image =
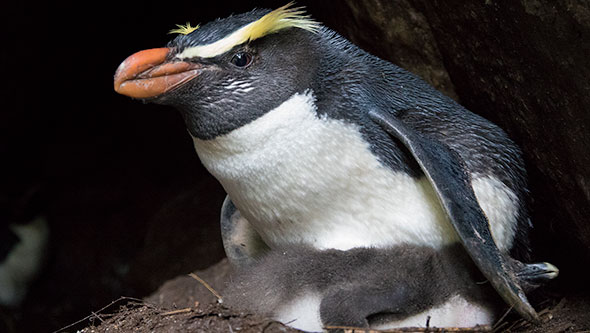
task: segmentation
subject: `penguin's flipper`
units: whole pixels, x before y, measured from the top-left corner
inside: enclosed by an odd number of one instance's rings
[[[443,143],[433,138],[422,135],[411,129],[387,112],[381,112],[377,110],[371,110],[368,115],[372,120],[384,129],[389,135],[398,140],[409,150],[432,185],[442,205],[467,252],[484,275],[491,283],[504,300],[510,305],[522,316],[529,321],[538,322],[539,318],[536,312],[529,302],[521,286],[513,266],[505,261],[503,255],[499,250],[492,237],[487,218],[479,205],[472,188],[469,175],[464,162],[460,156]]]
[[[231,264],[240,267],[251,264],[256,257],[270,249],[255,230],[251,226],[247,220],[242,216],[231,200],[230,196],[226,196],[221,209],[221,228],[222,240],[225,252]]]

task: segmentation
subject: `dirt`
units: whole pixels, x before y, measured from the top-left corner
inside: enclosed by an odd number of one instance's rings
[[[144,300],[124,299],[119,300],[125,305],[119,305],[119,310],[114,313],[110,313],[106,309],[102,312],[93,314],[85,320],[91,320],[91,325],[81,331],[85,333],[106,332],[269,332],[299,332],[276,321],[250,314],[235,311],[219,303],[215,295],[218,291],[222,293],[229,270],[229,264],[224,260],[205,270],[195,272],[193,276],[188,275],[180,276],[164,283],[157,291]],[[208,290],[205,285],[209,286],[213,291]],[[197,277],[207,282],[200,282]],[[111,311],[115,304],[111,304]]]
[[[96,315],[94,322],[101,321],[100,326],[91,326],[81,331],[86,333],[97,332],[223,332],[296,332],[298,330],[291,329],[277,322],[256,316],[234,312],[220,305],[213,304],[178,310],[167,310],[147,304],[134,303],[123,306],[115,315]]]
[[[539,311],[542,321],[540,325],[534,325],[522,320],[506,321],[498,325],[498,331],[535,333],[556,332],[590,332],[590,300],[579,295],[569,295],[558,300],[549,300],[552,304]]]
[[[216,293],[223,294],[223,287],[230,271],[228,262],[224,260],[207,269],[188,275],[180,276],[166,282],[150,296],[142,300],[122,297],[103,308],[94,312],[74,326],[64,328],[61,332],[69,332],[75,327],[86,323],[87,327],[80,331],[84,333],[129,332],[299,332],[280,323],[251,314],[234,311],[217,300]],[[590,332],[590,300],[582,295],[571,294],[566,296],[554,294],[549,296],[545,295],[536,303],[542,322],[538,325],[534,325],[518,318],[511,313],[494,325],[494,332],[524,332],[528,333],[555,332]],[[489,327],[470,329],[444,328],[408,328],[397,330],[395,332],[413,332],[490,331]],[[363,329],[348,329],[344,332],[379,332]]]

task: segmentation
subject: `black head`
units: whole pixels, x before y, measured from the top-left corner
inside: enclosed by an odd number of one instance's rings
[[[130,57],[122,63],[115,77],[115,87],[118,92],[132,97],[146,99],[153,102],[175,106],[183,115],[188,129],[193,136],[202,139],[209,139],[225,134],[250,122],[276,107],[297,92],[302,92],[309,88],[318,60],[314,53],[314,31],[320,26],[308,18],[298,9],[289,9],[288,5],[273,11],[257,9],[250,12],[210,22],[195,30],[183,27],[179,30],[183,33],[171,41],[166,48],[142,51]]]

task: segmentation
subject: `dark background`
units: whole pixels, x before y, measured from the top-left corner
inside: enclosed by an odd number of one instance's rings
[[[83,317],[120,296],[144,297],[167,279],[211,265],[223,257],[218,227],[218,213],[225,193],[200,164],[180,116],[170,108],[136,102],[113,92],[113,74],[119,63],[135,51],[165,45],[175,24],[198,23],[259,7],[277,8],[286,1],[174,1],[154,3],[131,1],[112,3],[70,1],[57,4],[14,3],[2,10],[0,138],[0,190],[5,197],[17,197],[31,188],[38,189],[39,203],[35,208],[48,218],[51,230],[51,244],[43,272],[31,288],[30,296],[19,310],[0,309],[0,331],[51,332]],[[472,110],[501,125],[524,150],[531,181],[534,229],[533,244],[539,258],[559,265],[563,275],[548,289],[557,294],[588,294],[588,285],[581,271],[587,267],[590,241],[588,218],[590,197],[589,137],[590,112],[589,60],[590,9],[581,1],[523,1],[500,5],[492,1],[456,5],[451,1],[351,1],[299,1],[316,18],[369,51],[413,71]]]

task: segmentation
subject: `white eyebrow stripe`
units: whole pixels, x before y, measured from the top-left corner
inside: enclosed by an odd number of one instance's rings
[[[245,33],[249,27],[255,23],[256,21],[244,26],[223,38],[213,43],[186,48],[174,57],[183,60],[181,59],[197,58],[195,57],[206,58],[211,58],[224,53],[228,51],[237,45],[241,44],[246,41],[242,41]]]

